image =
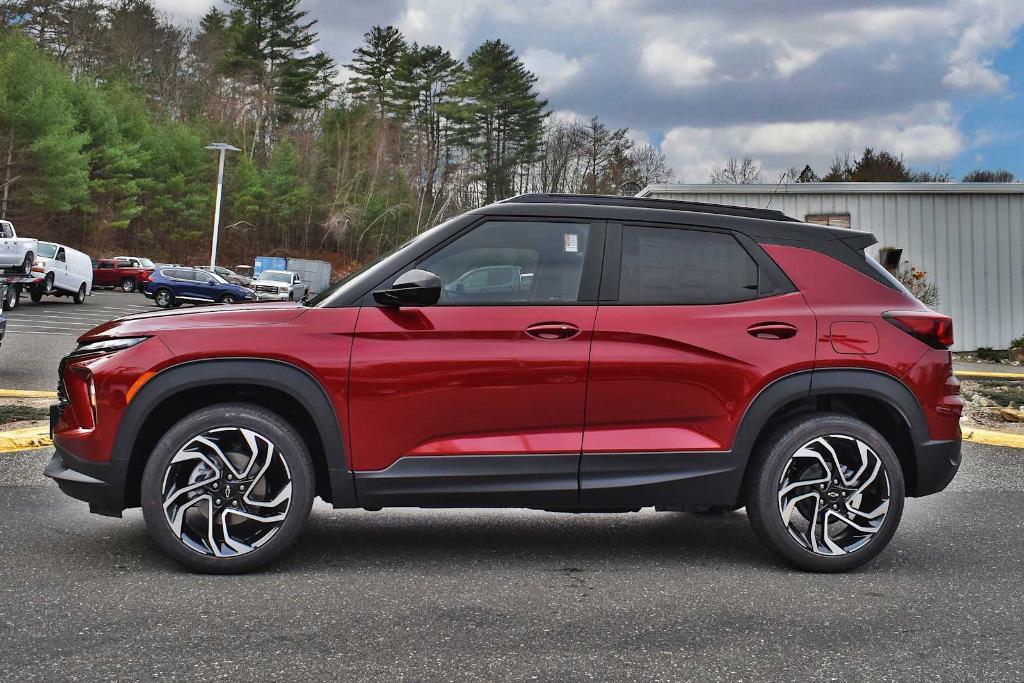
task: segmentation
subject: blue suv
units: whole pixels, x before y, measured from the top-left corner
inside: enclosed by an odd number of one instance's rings
[[[166,267],[154,272],[145,286],[143,292],[146,297],[154,300],[157,306],[167,308],[176,307],[184,303],[230,303],[255,300],[255,293],[250,289],[229,283],[216,274],[196,268]]]

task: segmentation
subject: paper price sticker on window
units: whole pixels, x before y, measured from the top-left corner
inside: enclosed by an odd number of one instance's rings
[[[564,233],[564,249],[566,253],[578,253],[579,249],[578,242],[578,235],[574,233]]]

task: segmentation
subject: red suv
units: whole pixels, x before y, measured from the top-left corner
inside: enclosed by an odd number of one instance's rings
[[[262,565],[291,545],[304,528],[315,495],[339,508],[508,506],[574,512],[735,510],[744,506],[757,535],[777,554],[803,569],[839,572],[877,556],[896,532],[906,497],[941,492],[959,468],[961,398],[951,367],[952,321],[924,307],[863,251],[877,240],[869,233],[799,223],[778,212],[694,203],[590,196],[526,195],[475,210],[431,229],[305,304],[282,303],[145,314],[105,323],[84,335],[59,368],[59,403],[51,412],[56,453],[45,472],[68,494],[89,502],[91,511],[112,516],[139,505],[155,542],[181,563],[206,572],[240,572]]]

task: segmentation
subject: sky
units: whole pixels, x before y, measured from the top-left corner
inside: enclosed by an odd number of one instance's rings
[[[629,127],[635,140],[659,146],[683,182],[706,182],[711,171],[732,156],[755,158],[764,168],[763,180],[772,183],[785,168],[809,164],[822,175],[838,153],[858,154],[867,145],[899,153],[916,169],[949,172],[957,179],[974,168],[1005,168],[1024,179],[1024,0],[554,0],[307,0],[301,5],[317,23],[321,48],[344,65],[370,26],[393,24],[420,44],[439,44],[463,58],[485,39],[500,38],[512,45],[538,78],[538,88],[556,116],[588,118],[595,115],[613,127]],[[155,0],[172,17],[192,23],[209,7],[209,0]]]

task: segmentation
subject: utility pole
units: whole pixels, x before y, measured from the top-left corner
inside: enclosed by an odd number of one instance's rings
[[[216,189],[216,195],[213,228],[210,264],[211,268],[216,266],[221,205],[226,151],[240,152],[239,149],[226,143],[212,143],[205,148],[209,150],[219,151],[219,165]]]

